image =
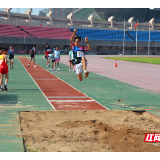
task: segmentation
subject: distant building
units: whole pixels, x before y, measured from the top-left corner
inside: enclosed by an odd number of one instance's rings
[[[53,17],[58,18],[66,18],[69,13],[70,15],[70,13],[75,11],[79,8],[52,8],[53,12]],[[44,9],[39,11],[39,16],[46,16],[46,15],[49,11],[49,9]]]
[[[46,16],[46,15],[49,11],[49,9],[44,9],[39,11],[39,16]]]

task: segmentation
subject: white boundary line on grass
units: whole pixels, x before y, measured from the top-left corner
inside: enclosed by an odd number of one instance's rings
[[[43,95],[51,106],[55,111],[56,109],[54,107],[44,94],[43,92],[35,81],[26,69],[22,63],[19,59],[18,57],[18,59],[26,71],[34,82],[37,86]]]

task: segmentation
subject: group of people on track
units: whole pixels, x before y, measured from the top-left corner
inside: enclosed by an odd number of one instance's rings
[[[81,37],[77,36],[75,36],[77,31],[77,29],[74,29],[74,31],[71,37],[70,42],[71,50],[69,53],[69,71],[71,71],[71,64],[73,68],[73,72],[77,72],[76,73],[78,76],[79,81],[82,81],[83,77],[82,75],[82,71],[84,70],[85,78],[88,77],[89,73],[87,70],[87,65],[88,63],[86,58],[85,57],[85,51],[92,50],[88,41],[88,37],[85,38],[85,43],[86,41],[87,45],[86,47],[81,47],[80,45],[81,41]],[[9,78],[8,63],[7,65],[8,61],[7,54],[9,54],[9,58],[10,70],[13,69],[14,59],[14,50],[12,46],[10,46],[10,49],[9,49],[5,47],[0,47],[0,91],[7,90],[8,90],[7,86]],[[57,63],[58,69],[59,70],[60,70],[59,66],[60,56],[60,52],[57,46],[53,51],[53,53],[51,53],[51,48],[47,43],[43,54],[45,54],[45,58],[47,62],[47,68],[48,68],[50,64],[50,59],[52,62],[52,68],[49,70],[54,71]],[[30,64],[33,60],[34,66],[35,69],[37,67],[35,63],[36,45],[33,45],[33,47],[30,51],[30,57],[31,59],[29,60],[28,67],[30,67]],[[4,86],[3,84],[4,74],[6,78]]]
[[[77,29],[75,29],[71,37],[70,41],[71,51],[69,53],[69,71],[71,71],[71,64],[73,68],[73,72],[77,72],[76,73],[78,76],[79,81],[82,81],[83,77],[82,75],[82,71],[84,70],[85,78],[88,77],[89,73],[87,70],[87,65],[88,63],[86,58],[85,57],[85,51],[87,51],[91,50],[91,49],[90,45],[88,41],[88,37],[85,38],[85,43],[86,41],[87,45],[86,47],[80,47],[81,37],[77,36],[75,38],[75,35],[77,31]],[[60,53],[58,49],[58,47],[56,47],[52,55],[50,45],[46,44],[46,48],[44,52],[46,60],[47,60],[47,68],[49,67],[50,59],[52,62],[52,68],[50,69],[51,71],[55,70],[55,67],[57,63],[58,69],[59,70],[60,70],[59,65],[60,57]],[[53,62],[54,64],[54,69],[53,66]]]
[[[56,65],[57,63],[58,69],[59,70],[60,70],[59,66],[60,56],[60,51],[59,51],[57,46],[53,51],[53,53],[51,53],[51,49],[49,45],[48,44],[47,42],[46,47],[46,48],[43,54],[45,54],[45,57],[47,61],[47,69],[50,65],[49,66],[50,62],[51,59],[52,63],[52,69],[49,70],[53,70],[51,71],[55,70]],[[54,64],[54,69],[53,66],[53,62]]]

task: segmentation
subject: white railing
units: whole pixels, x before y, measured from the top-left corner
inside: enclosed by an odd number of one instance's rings
[[[2,18],[0,18],[0,24],[20,25],[31,26],[40,26],[42,24],[41,26],[43,27],[55,27],[62,28],[80,27],[78,26],[85,28],[83,29],[88,28],[99,29],[114,30],[115,28],[123,30],[124,22],[118,22],[114,21],[112,22],[114,27],[113,28],[109,28],[110,25],[111,27],[111,22],[107,21],[94,21],[93,19],[92,23],[90,20],[76,19],[74,19],[74,15],[71,19],[67,18],[53,18],[52,16],[52,20],[54,24],[46,24],[49,23],[50,19],[49,17],[32,15],[32,20],[29,19],[28,15],[24,14],[12,13],[13,12],[8,13],[6,12],[0,11],[0,17],[4,17]],[[149,30],[149,22],[144,22],[146,23],[138,23],[138,30]],[[160,29],[160,25],[159,23],[155,23],[153,29],[155,30]],[[125,23],[126,25],[126,27],[128,30],[131,25],[128,21],[127,21]],[[11,18],[10,22],[7,18],[9,14]],[[73,22],[73,26],[71,26],[68,24],[72,22],[71,21]],[[90,26],[93,22],[94,27],[90,27]],[[20,19],[18,20],[13,20],[15,19]],[[134,31],[134,26],[133,29]],[[5,18],[7,19],[4,19]],[[29,22],[26,22],[27,21]],[[57,24],[58,23],[60,24]],[[63,24],[64,23],[66,24]],[[79,25],[80,24],[82,25]]]

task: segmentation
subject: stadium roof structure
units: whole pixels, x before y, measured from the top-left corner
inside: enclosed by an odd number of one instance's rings
[[[13,13],[9,11],[13,8],[6,8],[1,11],[0,12],[0,24],[7,24],[14,25],[19,26],[17,25],[34,26],[38,26],[47,27],[47,25],[49,25],[48,27],[58,27],[62,26],[62,28],[80,27],[94,28],[95,30],[95,27],[106,29],[113,29],[118,28],[123,29],[124,27],[124,22],[118,20],[120,19],[117,18],[124,18],[122,13],[121,15],[119,10],[118,8],[112,10],[111,7],[108,11],[113,11],[111,12],[105,12],[107,8],[103,9],[103,8],[99,10],[92,8],[91,9],[85,8],[78,9],[78,10],[67,15],[67,18],[62,18],[52,17],[53,12],[51,7],[50,9],[49,7],[49,12],[46,16],[42,16],[32,15],[32,8],[28,9],[25,13],[26,14]],[[135,12],[138,13],[139,20],[138,21],[138,29],[140,30],[147,29],[148,31],[150,24],[151,30],[160,29],[160,23],[155,23],[155,21],[154,14],[148,14],[151,12],[146,12],[146,14],[144,14],[142,18],[147,17],[148,21],[142,23],[140,20],[139,12]],[[125,27],[130,28],[128,29],[134,30],[134,27],[133,27],[136,23],[137,18],[137,14],[134,15],[133,12],[128,12],[124,11],[128,17],[126,17],[125,22]],[[100,15],[101,17],[101,21],[94,18],[99,18]],[[159,10],[152,10],[155,11],[151,13],[156,13],[156,11],[160,12]],[[104,17],[106,18],[106,21],[103,21]],[[144,8],[144,12],[148,10]],[[155,14],[160,17],[160,14]],[[156,16],[156,20],[159,20]],[[151,10],[149,8],[149,11],[153,11]],[[112,12],[115,11],[114,13]]]
[[[93,14],[94,18],[101,20],[101,18],[94,8],[79,8],[81,9],[77,9],[77,10],[73,12],[74,16],[74,19],[81,19],[88,20],[88,18],[91,14],[92,16]]]
[[[150,19],[155,18],[155,23],[160,23],[160,10],[158,9],[142,8],[94,8],[94,10],[98,13],[102,20],[103,19],[108,20],[109,17],[114,16],[114,20],[118,22],[123,22],[125,18],[125,20],[127,20],[131,17],[134,17],[134,21],[135,20],[141,23],[148,22]]]

